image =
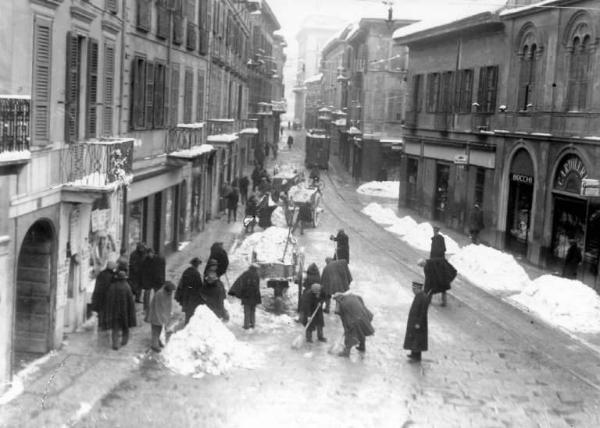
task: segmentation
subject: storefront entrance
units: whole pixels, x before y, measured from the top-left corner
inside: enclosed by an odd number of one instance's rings
[[[511,166],[509,177],[509,193],[506,228],[506,247],[511,251],[523,255],[527,255],[529,233],[530,227],[531,211],[534,191],[533,164],[529,155],[526,150],[519,150],[514,157]]]
[[[434,220],[445,222],[448,202],[448,194],[450,170],[450,165],[439,163],[436,166],[436,185],[434,199]]]
[[[413,208],[417,208],[417,202],[418,194],[417,189],[419,160],[414,158],[407,158],[407,183],[406,202],[407,206]]]

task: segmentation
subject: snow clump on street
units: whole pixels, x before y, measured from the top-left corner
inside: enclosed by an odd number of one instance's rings
[[[358,187],[357,191],[358,193],[372,196],[376,196],[388,198],[398,198],[399,192],[399,181],[373,181],[371,182],[365,183]]]
[[[370,217],[374,221],[379,224],[391,225],[396,223],[399,219],[391,208],[383,208],[380,204],[376,203],[371,203],[364,207],[361,212]]]
[[[521,293],[507,298],[535,313],[545,321],[551,324],[560,326],[570,331],[584,333],[600,333],[600,297],[593,289],[579,281],[562,278],[551,275],[543,275],[530,283]]]
[[[471,244],[463,248],[456,254],[450,258],[450,261],[462,276],[466,278],[477,286],[488,291],[511,292],[519,292],[529,285],[531,281],[524,269],[517,262],[512,255],[507,254],[488,246]]]
[[[254,368],[252,353],[246,344],[238,342],[232,332],[215,316],[213,312],[204,305],[200,305],[196,308],[195,312],[186,327],[172,335],[162,353],[163,361],[168,368],[179,374],[200,377],[206,374],[219,375],[224,373],[233,367]]]
[[[411,230],[417,228],[418,224],[412,217],[408,216],[399,219],[391,226],[386,228],[386,230],[397,235],[402,236],[407,234]]]
[[[257,232],[247,237],[244,241],[233,253],[233,257],[239,260],[244,260],[249,264],[252,259],[252,251],[256,253],[256,261],[263,263],[281,263],[281,260],[289,233],[288,228],[277,227],[273,226],[261,232]],[[287,249],[284,262],[287,264],[292,264],[292,248],[296,238],[289,236],[290,242]]]
[[[427,222],[418,224],[418,226],[409,230],[401,239],[410,245],[420,250],[429,252],[431,248],[431,239],[433,236],[433,228],[431,224]],[[439,233],[444,237],[447,254],[454,254],[460,252],[460,247],[453,239],[446,235]]]

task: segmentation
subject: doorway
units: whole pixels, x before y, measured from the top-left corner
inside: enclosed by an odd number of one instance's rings
[[[450,170],[450,166],[447,164],[438,163],[436,166],[436,184],[434,200],[434,220],[442,222],[445,222],[448,203],[448,193]]]

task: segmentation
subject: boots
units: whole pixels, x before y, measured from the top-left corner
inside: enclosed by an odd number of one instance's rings
[[[447,305],[447,299],[446,292],[442,292],[441,297],[441,306],[444,307]]]
[[[363,353],[366,352],[366,345],[364,341],[360,343],[359,344],[356,348],[359,352]]]

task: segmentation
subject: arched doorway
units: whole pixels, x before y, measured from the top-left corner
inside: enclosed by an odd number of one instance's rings
[[[506,245],[509,250],[523,255],[527,255],[528,243],[530,228],[531,213],[534,190],[534,169],[531,157],[526,149],[519,149],[515,154],[512,159],[509,176],[509,193],[506,226]]]
[[[55,285],[53,280],[55,241],[55,234],[52,224],[46,220],[39,220],[30,227],[23,241],[18,260],[17,271],[17,284],[14,335],[14,351],[16,355],[15,362],[20,354],[39,354],[48,352],[53,346],[53,339],[55,292]]]

